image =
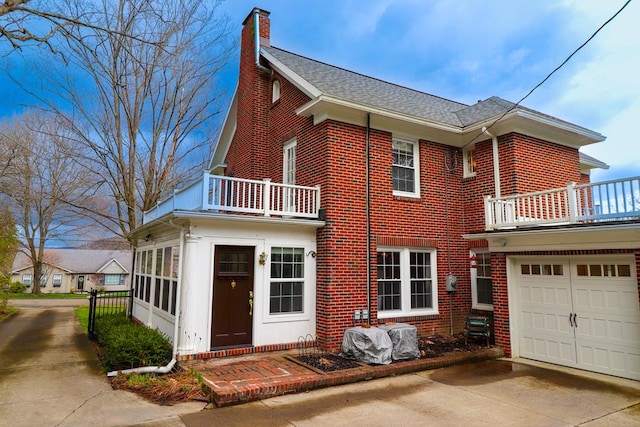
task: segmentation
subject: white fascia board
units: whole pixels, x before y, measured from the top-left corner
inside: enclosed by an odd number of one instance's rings
[[[99,269],[98,269],[97,273],[100,273],[106,268],[110,265],[115,262],[122,270],[124,272],[129,273],[128,271],[117,259],[113,258],[112,258]]]
[[[581,146],[604,141],[606,137],[599,133],[577,125],[546,115],[527,110],[519,109],[514,109],[502,117],[499,115],[494,116],[464,128],[464,133],[481,132],[484,126],[499,130],[507,122],[520,119],[524,119],[538,124],[544,127],[554,129],[558,132],[567,133],[577,135],[574,139],[575,143],[568,143],[559,138],[552,141],[561,145],[572,147]],[[531,134],[526,129],[515,126],[507,127],[507,132],[517,132],[527,134]],[[500,132],[493,131],[491,132],[501,134]]]
[[[428,127],[446,131],[456,134],[462,134],[462,128],[460,127],[427,120],[417,117],[363,104],[356,103],[351,101],[326,95],[321,95],[300,107],[296,110],[296,114],[304,116],[308,116],[315,115],[314,110],[321,109],[323,103],[343,107],[390,118]]]
[[[208,167],[209,171],[210,170],[224,162],[237,127],[237,114],[238,92],[238,87],[236,86],[229,108],[226,113],[222,128],[217,140]]]
[[[299,89],[309,97],[313,99],[322,95],[322,92],[306,80],[292,70],[274,57],[274,56],[261,49],[260,53],[269,63],[272,69],[273,69],[285,77]]]

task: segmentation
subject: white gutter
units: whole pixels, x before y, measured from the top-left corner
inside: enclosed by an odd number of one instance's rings
[[[498,144],[497,137],[489,132],[485,126],[482,129],[483,132],[492,138],[493,163],[494,171],[494,178],[495,196],[496,198],[501,196],[500,180],[499,157]]]
[[[156,366],[141,367],[122,370],[111,371],[107,373],[107,377],[116,377],[119,373],[123,374],[140,373],[150,373],[165,374],[172,371],[177,361],[178,352],[177,352],[179,328],[179,321],[181,312],[180,308],[181,300],[181,292],[183,268],[184,240],[184,228],[180,226],[180,253],[181,261],[178,265],[178,278],[177,276],[178,286],[176,292],[176,308],[177,314],[175,315],[174,330],[173,348],[172,352],[173,356],[172,360],[167,365],[162,367]],[[176,227],[170,219],[169,225]]]
[[[274,74],[272,70],[260,64],[260,45],[259,22],[259,9],[255,8],[254,11],[254,32],[255,64],[258,69],[267,73],[271,75]]]

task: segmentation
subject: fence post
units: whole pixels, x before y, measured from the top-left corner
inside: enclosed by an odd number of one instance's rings
[[[95,328],[95,313],[96,309],[97,289],[91,289],[90,294],[90,301],[88,319],[88,334],[90,338],[94,338]]]

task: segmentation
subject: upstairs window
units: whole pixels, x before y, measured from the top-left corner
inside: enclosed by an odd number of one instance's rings
[[[476,166],[477,168],[476,153],[475,146],[472,146],[463,150],[463,161],[464,165],[463,176],[466,177],[476,177]]]
[[[392,149],[392,170],[393,190],[395,195],[414,197],[419,196],[418,173],[419,169],[417,143],[394,139]]]
[[[281,95],[281,86],[279,80],[274,80],[272,83],[272,103],[276,102],[280,99]]]

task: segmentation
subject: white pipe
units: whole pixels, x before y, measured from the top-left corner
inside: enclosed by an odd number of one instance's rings
[[[492,147],[493,157],[494,177],[495,197],[501,197],[500,178],[499,159],[498,144],[497,137],[489,132],[485,126],[482,129],[483,132],[492,138]]]
[[[255,63],[256,67],[260,70],[268,73],[271,75],[274,71],[260,64],[260,42],[259,11],[256,7],[254,10],[254,35]]]
[[[119,373],[123,374],[140,373],[152,373],[165,374],[171,372],[176,362],[174,357],[169,363],[169,364],[163,367],[154,366],[134,368],[131,369],[111,371],[107,373],[107,377],[116,377]]]

